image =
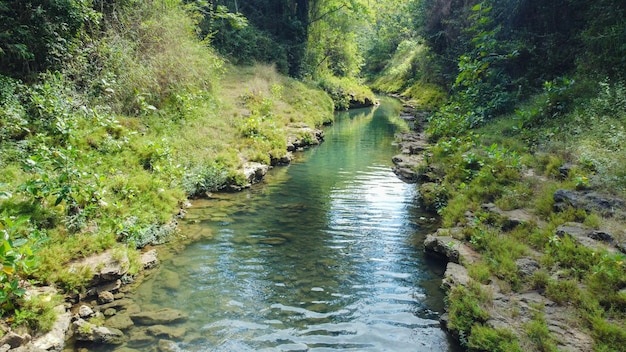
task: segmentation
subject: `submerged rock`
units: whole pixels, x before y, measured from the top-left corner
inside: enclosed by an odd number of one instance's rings
[[[185,327],[176,327],[161,325],[155,325],[147,328],[146,330],[148,334],[158,338],[179,339],[185,335],[186,331]]]
[[[134,326],[134,324],[130,318],[131,317],[127,314],[120,314],[122,313],[112,316],[106,320],[105,324],[108,328],[109,327],[121,330],[126,330]]]
[[[130,316],[133,321],[140,324],[147,325],[169,324],[174,323],[186,321],[189,316],[181,311],[169,308],[165,308],[161,310],[141,312],[135,313]]]

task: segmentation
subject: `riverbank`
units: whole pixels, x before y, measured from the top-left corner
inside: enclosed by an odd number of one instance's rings
[[[494,137],[494,126],[487,126],[484,138],[474,134],[428,143],[428,135],[420,130],[399,136],[402,154],[395,157],[396,173],[404,180],[418,182],[423,206],[442,215],[443,227],[427,238],[424,244],[425,251],[449,261],[442,286],[447,290],[447,312],[441,322],[467,349],[495,351],[619,351],[626,341],[624,330],[626,299],[624,201],[590,186],[590,182],[580,175],[585,165],[561,162],[556,154],[530,154],[519,149],[488,142],[495,139],[510,146],[521,145],[500,136]]]

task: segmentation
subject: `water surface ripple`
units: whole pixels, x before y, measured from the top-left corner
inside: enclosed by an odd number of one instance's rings
[[[432,230],[416,202],[416,186],[403,183],[391,172],[390,157],[397,151],[392,144],[396,126],[393,122],[392,102],[388,101],[376,109],[363,109],[338,116],[336,124],[326,130],[326,141],[320,146],[304,153],[301,160],[287,167],[274,169],[264,183],[242,193],[216,195],[214,199],[197,201],[191,209],[181,230],[190,234],[203,233],[205,237],[163,263],[158,274],[139,288],[135,298],[143,310],[167,307],[183,310],[189,314],[185,337],[178,344],[183,351],[449,351],[455,349],[438,323],[443,297],[438,287],[443,268],[441,263],[431,262],[424,258],[420,245],[426,233]]]

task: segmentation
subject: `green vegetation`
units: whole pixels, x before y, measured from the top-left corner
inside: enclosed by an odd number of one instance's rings
[[[400,95],[419,110],[429,111],[426,135],[433,144],[420,171],[432,181],[419,187],[425,206],[440,213],[444,227],[463,227],[460,237],[483,256],[468,269],[475,282],[466,287],[453,287],[449,295],[450,328],[457,331],[465,345],[472,350],[555,350],[558,343],[550,332],[540,308],[520,332],[488,327],[490,297],[479,284],[496,283],[504,293],[536,290],[559,305],[572,309],[574,323],[593,338],[597,351],[617,351],[625,344],[626,295],[626,260],[622,252],[588,248],[568,237],[556,235],[556,228],[570,221],[612,233],[623,244],[624,219],[607,212],[569,208],[555,209],[554,192],[559,189],[598,192],[626,198],[626,60],[625,2],[616,0],[497,1],[391,0],[373,2],[362,0],[162,1],[0,0],[0,19],[8,28],[0,34],[0,259],[0,315],[16,324],[46,331],[51,307],[25,297],[24,281],[55,284],[69,292],[82,291],[91,272],[68,272],[68,262],[108,250],[129,255],[137,272],[136,248],[176,238],[175,217],[185,199],[248,182],[240,171],[248,160],[272,165],[285,156],[289,125],[318,126],[332,121],[332,110],[372,104],[375,96],[361,83],[367,80],[376,91]],[[483,208],[488,202],[505,211],[524,209],[533,219],[517,226]],[[533,256],[541,267],[530,276],[520,276],[515,260]],[[46,317],[39,326],[33,322],[36,316]]]
[[[416,171],[425,175],[432,181],[418,186],[424,206],[438,212],[445,227],[462,227],[460,238],[482,255],[482,260],[467,266],[469,274],[475,282],[466,287],[453,287],[448,296],[449,325],[469,350],[534,350],[557,350],[558,341],[549,330],[540,308],[520,332],[499,331],[484,324],[489,315],[489,299],[480,295],[477,284],[495,283],[503,293],[536,290],[561,306],[571,308],[571,323],[594,338],[594,350],[615,351],[622,349],[623,334],[618,332],[625,322],[626,257],[623,252],[585,247],[572,238],[557,236],[556,229],[569,221],[612,233],[617,242],[624,241],[624,219],[607,211],[594,211],[572,208],[555,209],[554,192],[559,189],[597,192],[626,198],[626,159],[624,154],[625,102],[624,77],[625,67],[623,41],[625,30],[623,19],[626,8],[622,1],[607,0],[591,3],[583,1],[527,2],[489,1],[428,1],[414,0],[382,6],[374,30],[381,35],[370,44],[365,69],[374,89],[403,96],[418,108],[430,111],[426,132],[433,145],[426,154],[427,164]],[[504,211],[521,210],[532,219],[521,225],[511,225],[505,218],[485,210],[484,203],[492,203]],[[532,275],[522,277],[514,260],[533,256],[541,267]],[[447,92],[445,101],[432,92]],[[398,19],[401,12],[413,20]]]
[[[196,37],[199,17],[198,7],[171,0],[159,2],[128,1],[111,4],[103,2],[92,6],[82,1],[63,2],[71,11],[46,1],[39,4],[43,22],[65,21],[61,16],[82,16],[77,25],[64,32],[22,18],[33,32],[24,32],[23,46],[17,46],[2,38],[2,72],[0,82],[0,223],[2,270],[0,274],[0,315],[16,324],[40,330],[50,329],[52,309],[25,298],[24,279],[40,284],[54,284],[68,292],[81,292],[91,278],[90,270],[69,272],[69,262],[111,249],[115,255],[126,254],[131,260],[131,275],[139,270],[136,249],[177,238],[175,218],[186,199],[234,185],[244,186],[249,182],[240,171],[246,161],[258,161],[269,165],[286,154],[288,126],[304,124],[313,127],[332,122],[333,103],[328,95],[314,86],[280,75],[272,65],[255,65],[241,68],[228,65],[207,44]],[[32,10],[1,2],[2,15]],[[64,42],[63,51],[53,51],[49,45]],[[52,31],[48,37],[33,38],[43,29]],[[28,64],[25,70],[16,70],[17,65],[25,60]],[[35,317],[42,318],[38,326]]]

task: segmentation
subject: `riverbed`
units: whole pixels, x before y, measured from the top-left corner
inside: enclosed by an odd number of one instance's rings
[[[425,258],[422,248],[423,239],[437,227],[436,221],[419,207],[416,186],[402,182],[392,172],[391,158],[398,150],[393,144],[395,134],[402,129],[403,123],[398,117],[398,101],[384,98],[380,106],[339,113],[334,125],[325,129],[326,140],[319,146],[300,153],[291,165],[272,169],[263,182],[239,193],[215,194],[209,199],[195,201],[181,225],[181,234],[199,239],[163,262],[156,273],[139,287],[133,298],[142,309],[174,308],[187,313],[189,318],[182,326],[186,332],[177,344],[182,351],[458,351],[450,337],[441,329],[438,319],[443,310],[443,293],[439,287],[445,264]],[[155,343],[143,340],[126,347],[147,351]]]

